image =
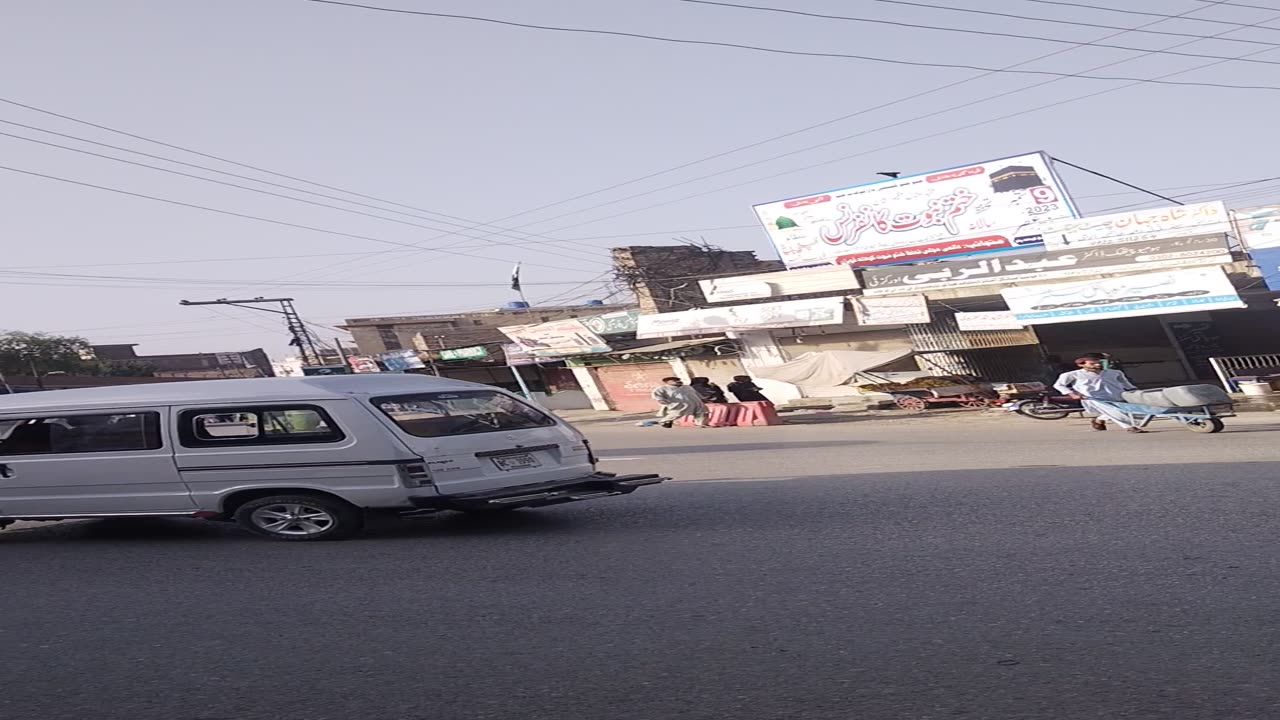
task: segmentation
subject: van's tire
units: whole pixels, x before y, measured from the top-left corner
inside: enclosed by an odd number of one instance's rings
[[[235,521],[249,531],[271,539],[294,542],[339,540],[349,538],[360,532],[364,525],[364,515],[361,510],[339,499],[317,494],[287,494],[254,499],[240,506],[235,513]]]

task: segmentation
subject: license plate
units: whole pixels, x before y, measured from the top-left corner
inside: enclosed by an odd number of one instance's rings
[[[534,455],[527,453],[507,455],[491,458],[496,467],[500,470],[505,471],[510,471],[534,468],[540,467],[541,463]]]

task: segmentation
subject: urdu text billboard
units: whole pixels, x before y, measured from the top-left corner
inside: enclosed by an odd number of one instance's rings
[[[1048,156],[1039,152],[759,205],[753,208],[788,268],[838,264],[862,266],[905,263],[1041,244],[1037,223],[1078,217],[1064,186],[1053,171]]]

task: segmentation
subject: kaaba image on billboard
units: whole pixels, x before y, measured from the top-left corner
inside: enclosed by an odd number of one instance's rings
[[[1045,184],[1033,167],[1021,165],[1013,165],[989,174],[989,178],[993,189],[997,193],[1017,191],[1041,186]]]

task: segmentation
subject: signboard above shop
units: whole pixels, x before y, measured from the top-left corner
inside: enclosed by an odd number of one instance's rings
[[[1110,273],[1139,272],[1157,268],[1226,264],[1232,261],[1226,234],[1152,240],[1150,241],[1042,252],[1033,252],[1011,256],[970,258],[917,265],[873,268],[863,271],[865,294],[871,296],[915,293],[925,290],[1057,279]]]
[[[441,359],[447,361],[471,359],[483,359],[489,357],[489,352],[485,346],[467,346],[469,347],[443,349],[439,350],[439,355]]]
[[[582,323],[591,331],[598,335],[627,334],[635,333],[636,327],[636,322],[640,312],[634,309],[620,311],[579,318]]]
[[[753,208],[788,268],[836,264],[867,266],[910,262],[1039,245],[1039,223],[1078,216],[1047,155],[1039,152],[758,205]]]
[[[637,339],[722,334],[727,331],[746,331],[762,329],[829,325],[842,323],[844,319],[844,297],[824,297],[820,298],[692,310],[683,312],[641,315],[638,322]]]
[[[564,319],[530,325],[502,327],[497,329],[519,346],[526,353],[535,357],[559,357],[606,352],[612,349],[601,337],[587,328],[580,319]]]
[[[1225,234],[1231,231],[1229,215],[1223,202],[1215,201],[1186,205],[1042,223],[1039,227],[1047,249],[1066,249],[1199,235]]]
[[[698,281],[707,302],[717,303],[793,295],[799,295],[831,291],[841,291],[859,289],[860,285],[852,267],[847,265],[840,265],[710,279]]]
[[[1274,291],[1280,290],[1280,204],[1232,211],[1237,234],[1256,265],[1261,271],[1263,279],[1268,289]]]
[[[850,300],[859,325],[889,325],[926,324],[931,321],[926,298],[923,294],[894,297],[851,297]]]
[[[1246,307],[1221,266],[1140,274],[1080,282],[1023,286],[1004,289],[1000,292],[1017,320],[1028,325],[1191,312]]]

